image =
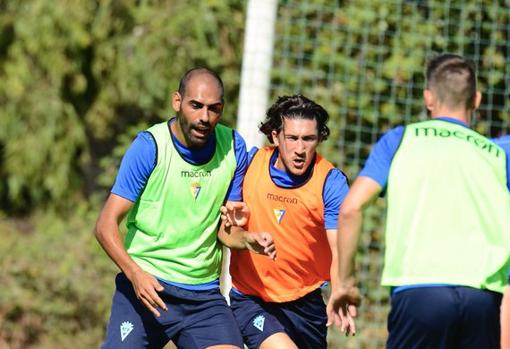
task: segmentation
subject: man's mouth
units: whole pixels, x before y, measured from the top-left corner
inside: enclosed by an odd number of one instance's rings
[[[191,129],[194,136],[200,138],[204,138],[208,136],[210,132],[210,128],[208,127],[195,127]]]
[[[293,163],[295,167],[300,168],[304,165],[305,161],[306,160],[302,159],[298,158],[299,159],[295,159],[294,158]]]

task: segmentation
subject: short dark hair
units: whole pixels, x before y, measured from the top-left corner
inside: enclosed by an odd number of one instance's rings
[[[475,108],[474,103],[476,92],[476,79],[475,66],[473,62],[461,56],[449,53],[445,53],[434,57],[428,63],[426,73],[426,77],[427,83],[426,88],[433,91],[441,103],[451,108],[457,108],[462,106],[467,110],[472,110]]]
[[[224,87],[223,82],[218,73],[209,68],[205,67],[196,67],[188,70],[184,74],[180,80],[179,84],[178,91],[181,96],[185,96],[187,85],[192,78],[196,75],[205,73],[211,75],[218,83],[220,87],[221,91],[222,98],[224,94]]]
[[[271,144],[273,144],[272,131],[274,130],[278,133],[282,130],[284,118],[293,119],[307,119],[316,120],[319,138],[319,141],[326,140],[330,133],[330,131],[326,124],[329,118],[327,111],[321,106],[313,101],[302,95],[295,95],[291,96],[280,96],[274,104],[267,111],[265,121],[260,124],[259,129],[261,132],[265,134]]]

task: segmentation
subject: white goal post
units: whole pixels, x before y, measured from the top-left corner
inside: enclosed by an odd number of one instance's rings
[[[258,125],[264,118],[265,112],[268,106],[268,101],[270,86],[270,75],[272,63],[274,36],[274,28],[278,0],[249,0],[247,5],[243,55],[240,89],[239,107],[237,121],[237,131],[242,135],[246,142],[248,150],[255,146],[261,146],[264,141],[264,135],[258,132]],[[230,252],[228,248],[224,248],[221,282],[221,292],[228,299],[228,293],[231,287],[231,280],[229,272]]]

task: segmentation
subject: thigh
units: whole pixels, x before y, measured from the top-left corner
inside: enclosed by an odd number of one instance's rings
[[[246,345],[251,349],[257,349],[269,337],[277,333],[286,333],[285,328],[280,321],[274,314],[277,310],[271,304],[263,302],[260,298],[238,294],[236,291],[230,291],[231,308],[238,326],[240,330]]]
[[[118,274],[116,278],[116,290],[113,298],[111,312],[105,339],[101,347],[103,349],[129,349],[152,348],[161,348],[170,340],[165,334],[164,329],[155,318],[153,314],[145,308],[141,302],[137,299],[130,281],[126,278],[124,274]]]
[[[293,302],[282,303],[280,309],[287,319],[286,323],[286,327],[291,338],[300,349],[318,349],[327,348],[327,329],[326,325],[327,321],[326,307],[322,295],[321,290],[318,289]]]
[[[500,293],[466,287],[459,287],[458,290],[461,301],[462,315],[463,313],[461,331],[459,335],[460,347],[464,349],[472,349],[479,348],[494,349],[499,348],[500,340],[500,308],[502,296]]]
[[[460,309],[457,295],[453,287],[421,287],[402,291],[393,295],[391,299],[391,310],[388,317],[388,330],[389,334],[386,349],[449,349],[457,347],[457,339],[460,316]]]
[[[242,348],[243,344],[241,335],[231,310],[226,301],[218,290],[211,290],[209,291],[199,291],[195,293],[203,295],[206,292],[207,297],[195,297],[200,299],[193,302],[185,303],[181,305],[181,309],[183,316],[182,328],[173,340],[177,347],[183,349],[195,349],[212,347],[217,346],[228,346]]]

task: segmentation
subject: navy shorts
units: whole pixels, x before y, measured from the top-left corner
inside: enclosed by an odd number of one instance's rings
[[[287,334],[300,349],[321,349],[327,347],[327,331],[326,324],[327,320],[326,309],[320,289],[318,289],[295,301],[281,303],[265,302],[257,297],[240,294],[233,289],[230,293],[231,307],[244,339],[245,344],[251,349],[257,349],[264,340],[275,333],[283,332]]]
[[[388,317],[388,327],[389,335],[386,347],[388,349],[478,349],[482,348],[486,349],[499,348],[500,330],[499,310],[502,296],[500,293],[459,286],[452,287],[425,287],[413,288],[393,294],[391,301],[391,310]]]
[[[137,299],[130,281],[121,273],[116,276],[116,290],[113,298],[111,314],[104,343],[101,348],[106,349],[124,349],[161,348],[171,339],[178,348],[188,349],[203,348],[215,345],[228,344],[243,347],[242,339],[233,315],[224,298],[218,289],[199,291],[192,291],[165,284],[164,290],[158,294],[166,304],[169,311],[159,309],[161,316],[157,318]]]

